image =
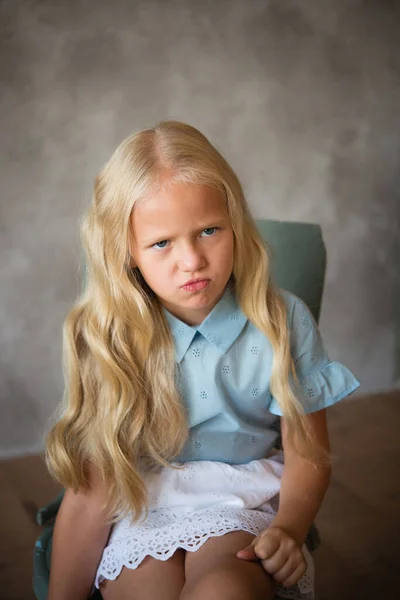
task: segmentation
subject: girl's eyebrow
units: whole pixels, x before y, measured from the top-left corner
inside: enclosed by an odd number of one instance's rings
[[[152,235],[146,238],[140,239],[139,242],[145,246],[152,245],[157,242],[164,240],[169,240],[173,239],[179,235],[179,233],[177,234],[160,230],[160,232],[156,232]],[[226,222],[226,218],[220,217],[212,220],[210,219],[201,223],[195,228],[193,229],[192,234],[200,232],[208,228],[217,227],[222,225]]]
[[[170,234],[166,233],[162,233],[158,234],[155,234],[150,237],[137,240],[144,246],[151,245],[152,245],[157,242],[165,240],[169,240],[174,237]]]

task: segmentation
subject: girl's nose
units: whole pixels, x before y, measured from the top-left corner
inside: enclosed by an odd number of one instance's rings
[[[205,258],[196,246],[192,244],[188,244],[180,249],[179,261],[178,261],[180,270],[193,273],[197,271],[202,268],[205,264]]]

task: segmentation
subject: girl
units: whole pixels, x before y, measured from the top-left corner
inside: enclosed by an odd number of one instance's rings
[[[353,392],[360,384],[344,366],[328,359],[315,323],[307,307],[292,294],[275,288],[270,278],[268,254],[250,216],[239,181],[228,164],[203,135],[194,128],[177,122],[163,122],[153,129],[144,130],[124,140],[96,179],[93,202],[82,228],[87,264],[87,287],[66,320],[64,331],[64,352],[66,368],[66,406],[47,439],[47,459],[50,470],[66,489],[54,529],[49,600],[85,600],[95,582],[105,600],[162,600],[313,598],[313,564],[304,542],[327,489],[330,472],[325,408]],[[284,457],[276,449],[281,429]]]

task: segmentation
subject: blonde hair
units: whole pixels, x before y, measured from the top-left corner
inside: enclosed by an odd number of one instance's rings
[[[129,244],[131,215],[136,203],[163,185],[163,179],[212,186],[224,193],[234,235],[234,263],[233,276],[238,303],[245,314],[270,340],[274,353],[270,391],[278,401],[287,422],[289,433],[295,434],[307,456],[313,458],[318,454],[308,431],[304,414],[290,383],[290,377],[295,375],[290,349],[285,303],[270,279],[268,251],[249,213],[240,182],[227,162],[202,134],[193,127],[175,121],[167,121],[128,137],[116,150],[95,181],[92,204],[82,224],[82,241],[86,254],[87,281],[85,289],[66,319],[63,332],[63,349],[66,386],[61,414],[47,436],[46,457],[50,472],[65,486],[76,490],[89,488],[89,466],[94,463],[107,487],[108,493],[107,511],[114,522],[131,511],[135,520],[148,505],[141,469],[167,465],[182,449],[188,434],[187,420],[177,391],[173,341],[157,298],[147,286],[138,271],[130,266]]]

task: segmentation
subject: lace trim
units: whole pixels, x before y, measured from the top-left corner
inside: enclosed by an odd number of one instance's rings
[[[104,551],[96,576],[95,583],[96,588],[104,579],[115,580],[124,567],[136,569],[147,555],[156,559],[164,561],[169,559],[179,547],[193,553],[212,537],[218,537],[230,532],[242,530],[257,535],[270,525],[274,515],[263,510],[253,510],[223,507],[205,509],[191,514],[178,515],[170,508],[159,509],[149,514],[145,522],[132,527],[128,518],[120,522],[115,536],[111,535],[110,542]],[[303,550],[307,561],[307,571],[298,583],[291,588],[277,587],[277,597],[293,599],[304,598],[305,593],[313,597],[314,581],[314,571],[312,558],[304,546]]]

